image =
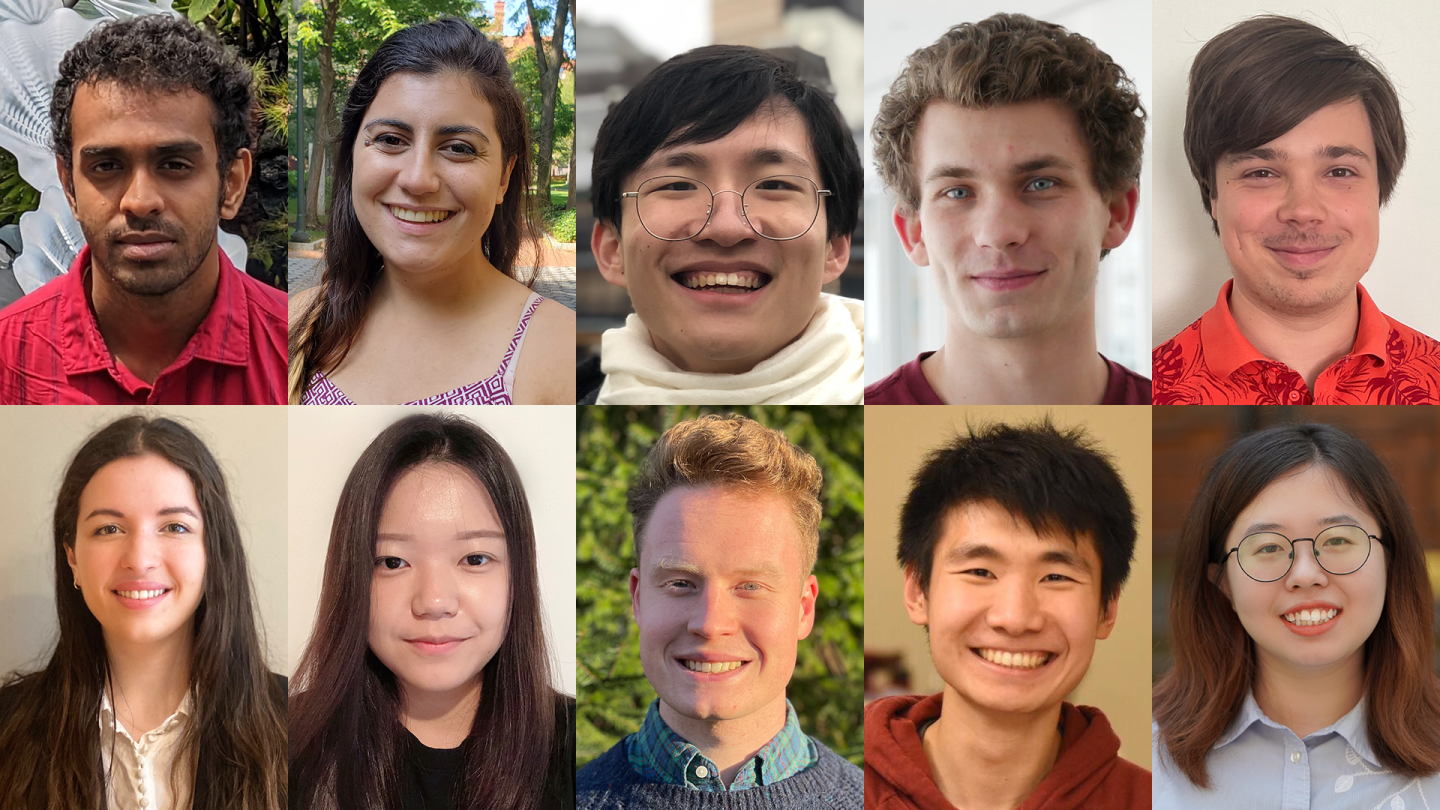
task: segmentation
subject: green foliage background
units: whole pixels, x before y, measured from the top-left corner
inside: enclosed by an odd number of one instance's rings
[[[787,691],[805,731],[857,765],[863,763],[863,409],[859,407],[692,407],[590,406],[577,409],[577,684],[579,695],[577,722],[577,767],[582,766],[638,728],[655,693],[643,675],[627,579],[634,562],[633,528],[625,504],[626,488],[655,440],[674,423],[709,413],[739,413],[778,430],[816,459],[824,475],[823,510],[816,574],[820,586],[815,627],[808,638],[800,643],[795,672]]]

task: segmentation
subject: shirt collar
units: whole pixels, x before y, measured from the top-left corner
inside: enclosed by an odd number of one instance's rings
[[[195,359],[243,367],[249,360],[249,341],[248,293],[237,269],[217,245],[220,268],[215,299],[209,311],[174,362],[172,368]],[[86,293],[86,277],[91,271],[91,248],[87,243],[76,257],[65,277],[60,309],[64,322],[61,340],[69,350],[62,352],[62,360],[68,373],[74,374],[90,372],[112,367],[116,362],[105,343]]]
[[[1230,309],[1229,301],[1234,282],[1233,278],[1224,283],[1218,294],[1216,304],[1202,316],[1200,330],[1205,362],[1212,374],[1224,380],[1245,364],[1252,362],[1275,362],[1261,353],[1241,333]],[[1360,313],[1355,342],[1348,356],[1367,355],[1375,357],[1383,366],[1388,360],[1387,346],[1391,330],[1389,321],[1374,303],[1362,285],[1356,283]]]
[[[1368,737],[1366,700],[1363,696],[1355,707],[1334,723],[1307,736],[1305,740],[1317,739],[1329,734],[1338,734],[1355,752],[1369,763],[1378,767],[1379,763]],[[1236,740],[1257,722],[1293,734],[1290,730],[1266,716],[1255,700],[1252,692],[1247,695],[1239,712],[1211,749],[1216,750]]]
[[[631,761],[639,772],[657,781],[700,789],[718,790],[725,789],[718,775],[718,768],[698,748],[675,733],[661,718],[657,700],[651,703],[641,728],[633,737],[628,747]],[[770,785],[796,774],[813,764],[816,757],[808,738],[802,731],[793,705],[786,700],[786,725],[745,764],[728,789],[733,790]],[[696,767],[705,767],[706,776],[699,777]]]
[[[168,733],[193,714],[193,691],[188,691],[174,713],[153,730],[145,733],[142,737],[157,738]],[[98,718],[101,731],[106,733],[111,730],[128,738],[133,742],[140,742],[133,739],[123,725],[119,723],[112,705],[105,690],[101,689],[102,700]]]

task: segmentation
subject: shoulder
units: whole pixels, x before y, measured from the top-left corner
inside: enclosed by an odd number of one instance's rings
[[[290,297],[288,303],[288,321],[292,328],[298,319],[309,307],[318,293],[320,287],[316,286],[302,290]]]
[[[921,369],[921,361],[934,352],[925,352],[915,358],[901,365],[887,377],[865,388],[865,403],[883,405],[943,404],[930,386]]]
[[[578,807],[602,807],[604,796],[622,785],[642,781],[641,777],[631,768],[626,750],[626,738],[623,738],[605,752],[579,769],[576,775],[576,793]]]
[[[237,268],[233,268],[237,278],[245,291],[248,307],[263,318],[284,324],[286,319],[287,298],[285,293]]]
[[[53,279],[37,289],[12,302],[0,310],[0,332],[8,333],[22,329],[28,324],[48,320],[64,295],[68,273]]]
[[[574,402],[575,379],[571,369],[574,353],[576,314],[563,305],[548,299],[542,299],[526,327],[525,338],[517,361],[515,389],[517,403],[554,404],[569,404]]]
[[[827,771],[831,773],[832,779],[844,785],[852,785],[858,790],[863,788],[863,768],[852,763],[829,748],[816,738],[810,737],[811,741],[815,746],[819,756],[814,768],[821,769],[820,773]]]

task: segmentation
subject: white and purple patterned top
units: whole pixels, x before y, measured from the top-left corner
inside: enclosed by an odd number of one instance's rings
[[[513,404],[511,397],[514,374],[513,361],[520,351],[532,316],[545,299],[532,291],[496,373],[482,380],[405,404],[420,405]],[[311,379],[302,400],[302,404],[329,405],[351,405],[355,404],[323,374],[317,372]]]

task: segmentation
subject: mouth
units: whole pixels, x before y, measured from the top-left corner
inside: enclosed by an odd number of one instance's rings
[[[121,255],[125,258],[134,261],[145,261],[161,258],[175,247],[176,241],[168,235],[154,232],[126,233],[115,240],[120,246]]]
[[[1020,289],[1037,281],[1046,274],[1047,270],[1042,269],[1033,271],[1004,271],[974,275],[970,277],[973,283],[983,288],[994,291],[1006,291]]]
[[[162,601],[173,589],[162,586],[162,588],[134,589],[112,589],[112,593],[116,595],[122,605],[132,608],[148,608]]]
[[[1337,246],[1319,247],[1299,245],[1287,246],[1266,246],[1281,264],[1291,267],[1300,268],[1310,268],[1323,262],[1331,256]]]
[[[385,204],[386,208],[393,217],[403,222],[419,224],[431,224],[446,221],[454,215],[455,211],[443,210],[420,210]]]
[[[677,658],[676,661],[685,669],[693,673],[712,675],[723,675],[734,672],[749,664],[748,661],[739,660],[717,661],[703,661],[691,659]]]
[[[746,268],[732,271],[710,270],[688,270],[673,274],[671,278],[677,283],[692,290],[725,294],[740,295],[752,293],[768,285],[774,278],[770,275],[758,270]]]
[[[422,653],[436,654],[445,653],[455,649],[467,639],[454,637],[421,637],[404,640]]]
[[[1297,610],[1286,614],[1282,614],[1281,618],[1293,629],[1300,630],[1316,630],[1329,627],[1342,612],[1339,608],[1318,608],[1314,609]]]
[[[970,648],[973,653],[988,662],[1004,668],[1018,670],[1035,670],[1047,665],[1055,658],[1055,654],[1044,652],[1015,652],[998,650],[990,648]]]

